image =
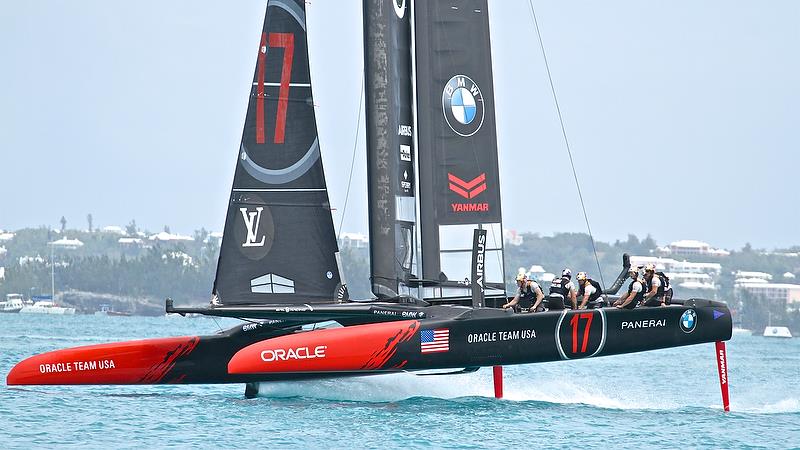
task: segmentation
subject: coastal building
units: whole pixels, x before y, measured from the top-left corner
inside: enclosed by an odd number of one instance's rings
[[[357,248],[368,248],[369,244],[369,240],[368,236],[360,233],[342,232],[339,237],[339,247],[343,249],[346,248],[350,249]]]
[[[51,246],[56,249],[68,249],[73,250],[81,247],[85,244],[83,242],[77,239],[70,239],[65,236],[65,237],[47,244]]]
[[[713,277],[704,273],[665,273],[670,279],[671,286],[692,290],[699,290],[714,291],[718,289],[718,287]]]
[[[710,244],[696,240],[681,240],[670,243],[668,246],[656,248],[657,253],[663,256],[682,256],[686,257],[697,256],[714,256],[712,257],[727,256],[731,253],[722,249],[716,249],[711,247]]]
[[[13,232],[5,232],[1,230],[0,231],[0,242],[9,241],[13,239],[15,235]]]
[[[647,264],[654,264],[657,270],[673,273],[698,274],[705,274],[715,278],[720,275],[722,266],[718,263],[697,263],[684,260],[680,261],[670,258],[647,256],[630,256],[632,266],[643,266]]]
[[[194,241],[193,237],[182,235],[169,233],[163,230],[162,232],[149,236],[149,240],[154,241],[168,242],[171,241]]]
[[[223,237],[223,232],[210,232],[206,237],[204,241],[207,244],[213,241],[214,242],[220,245]]]
[[[528,276],[536,277],[538,279],[544,274],[546,273],[546,270],[540,265],[532,265],[527,271]]]
[[[127,234],[125,230],[121,227],[113,225],[109,226],[108,226],[101,228],[100,232],[111,234],[125,235]]]
[[[511,229],[505,229],[503,232],[505,244],[515,246],[521,245],[524,241],[523,236],[515,230]]]
[[[773,279],[772,275],[764,272],[750,271],[737,271],[735,274],[735,278],[738,282],[741,280],[763,280],[763,282],[769,282]]]
[[[684,260],[680,261],[672,258],[648,256],[630,256],[632,266],[639,267],[654,263],[657,271],[662,271],[670,280],[670,284],[679,296],[691,297],[696,296],[715,297],[719,287],[718,281],[722,268],[720,263],[697,263]]]
[[[143,247],[144,241],[140,238],[123,237],[118,239],[118,243],[122,246],[127,247],[134,247],[132,248]]]
[[[756,278],[757,282],[737,280],[734,290],[735,294],[745,291],[752,295],[761,297],[769,301],[781,302],[785,301],[788,309],[796,309],[800,308],[800,285],[796,284],[780,283],[770,283]]]

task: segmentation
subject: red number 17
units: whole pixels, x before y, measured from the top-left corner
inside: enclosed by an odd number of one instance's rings
[[[256,119],[256,143],[261,144],[265,143],[264,116],[265,67],[267,46],[272,47],[282,47],[284,51],[275,128],[274,143],[279,144],[284,143],[286,118],[294,48],[294,35],[290,33],[262,33],[261,44],[259,49],[258,64]]]
[[[575,314],[570,321],[572,328],[572,353],[578,353],[578,331],[580,319],[585,319],[587,320],[584,333],[583,334],[583,340],[580,353],[585,353],[587,349],[589,335],[590,329],[594,314],[592,313],[582,313],[578,314]]]

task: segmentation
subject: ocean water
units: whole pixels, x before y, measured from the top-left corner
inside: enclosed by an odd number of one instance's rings
[[[738,334],[727,344],[732,413],[723,413],[712,344],[595,359],[505,367],[505,399],[494,400],[490,369],[457,376],[390,375],[344,380],[270,384],[262,388],[262,396],[252,400],[243,399],[244,385],[154,386],[53,386],[0,388],[0,448],[224,448],[309,447],[332,448],[424,448],[433,447],[494,448],[575,447],[592,448],[695,448],[800,448],[800,339],[780,340]],[[14,363],[30,355],[64,347],[170,335],[209,334],[237,322],[208,319],[74,316],[66,317],[0,314],[0,372],[4,378]]]

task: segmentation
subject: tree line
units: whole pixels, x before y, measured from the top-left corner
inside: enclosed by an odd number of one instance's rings
[[[54,250],[56,290],[60,292],[70,290],[84,291],[132,297],[147,297],[159,302],[169,296],[182,303],[204,303],[208,301],[216,270],[219,248],[217,239],[206,239],[208,232],[202,228],[194,232],[194,241],[156,242],[145,239],[145,247],[118,244],[119,234],[64,229],[59,233],[46,228],[20,229],[13,239],[3,244],[7,251],[0,259],[0,266],[5,266],[5,278],[0,281],[0,294],[17,293],[28,295],[48,294],[50,290],[50,249],[47,244],[62,237],[81,240],[85,245],[73,250]],[[514,278],[518,269],[537,264],[556,274],[568,266],[573,272],[586,271],[594,279],[610,285],[620,271],[623,252],[635,255],[652,255],[658,245],[650,235],[641,240],[633,234],[612,243],[597,241],[593,244],[586,233],[558,233],[548,237],[526,232],[521,245],[505,245],[506,284],[510,292],[514,287]],[[794,323],[793,327],[800,331],[800,318],[785,310],[787,305],[766,304],[764,299],[734,291],[734,273],[738,270],[769,272],[778,282],[786,271],[800,276],[800,258],[787,254],[800,251],[800,247],[768,252],[747,246],[726,256],[693,258],[693,262],[718,262],[722,266],[717,297],[742,313],[749,325],[759,327],[771,318],[774,323]],[[369,298],[370,294],[368,248],[342,248],[341,253],[349,289],[353,298]],[[132,234],[138,231],[133,220],[127,231]],[[598,272],[598,259],[602,270]]]

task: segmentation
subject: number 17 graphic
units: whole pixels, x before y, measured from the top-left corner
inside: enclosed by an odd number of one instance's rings
[[[284,51],[275,127],[274,144],[284,144],[286,119],[294,49],[294,33],[262,33],[261,44],[259,50],[258,65],[256,120],[256,143],[265,144],[264,116],[265,78],[266,53],[268,47],[282,47]]]
[[[588,341],[591,325],[594,315],[593,313],[582,313],[578,314],[575,314],[570,321],[572,328],[572,353],[578,353],[578,342],[579,324],[581,319],[586,319],[585,329],[583,333],[583,338],[580,353],[585,353],[587,349]]]

